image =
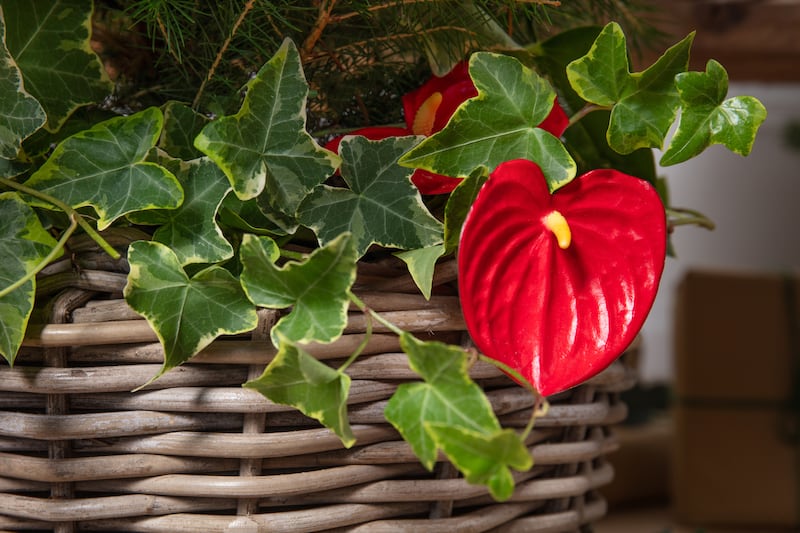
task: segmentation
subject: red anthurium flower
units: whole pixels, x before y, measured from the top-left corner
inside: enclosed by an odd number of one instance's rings
[[[370,127],[354,130],[350,135],[362,135],[371,140],[378,140],[392,136],[415,135],[429,136],[443,129],[458,107],[465,101],[479,94],[468,74],[468,62],[460,62],[449,73],[441,77],[433,76],[419,88],[402,97],[406,124],[406,128],[390,127]],[[461,179],[437,174],[418,168],[411,177],[412,181],[422,194],[448,194],[460,183]],[[568,124],[568,117],[556,101],[550,113],[540,126],[557,137],[561,136]],[[327,149],[338,152],[338,147],[342,137],[337,137],[325,145]]]
[[[539,166],[527,160],[515,160],[498,165],[476,199],[462,229],[458,260],[460,297],[467,326],[480,352],[515,369],[544,396],[569,389],[603,370],[634,340],[653,304],[664,265],[666,249],[666,220],[664,208],[655,189],[643,180],[610,169],[595,170],[578,177],[551,195]]]
[[[464,61],[456,65],[449,73],[442,77],[432,76],[427,82],[417,89],[403,96],[403,105],[407,126],[411,134],[428,136],[443,129],[460,104],[471,98],[477,96],[478,92],[469,76],[468,63]]]

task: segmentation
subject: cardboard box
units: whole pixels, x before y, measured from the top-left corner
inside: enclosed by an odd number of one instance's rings
[[[800,341],[800,280],[786,276],[693,271],[687,274],[680,286],[676,311],[676,374],[674,412],[673,500],[676,517],[680,522],[697,526],[788,527],[800,525],[800,408],[791,401],[799,395]]]

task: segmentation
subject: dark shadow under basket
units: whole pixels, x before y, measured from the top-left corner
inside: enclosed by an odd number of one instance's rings
[[[259,375],[275,353],[267,333],[277,314],[262,309],[260,326],[249,335],[219,339],[190,362],[172,371],[141,392],[129,392],[149,380],[160,368],[163,353],[152,330],[120,300],[127,265],[72,245],[75,256],[48,267],[38,281],[40,293],[53,295],[46,326],[32,326],[14,367],[0,366],[0,530],[199,532],[312,531],[492,531],[549,532],[578,530],[605,515],[606,505],[595,489],[611,481],[614,472],[603,457],[618,446],[609,428],[627,415],[618,393],[633,385],[633,372],[620,360],[589,382],[552,398],[550,411],[538,421],[527,443],[536,465],[528,472],[515,474],[517,487],[512,499],[501,504],[492,500],[484,487],[467,484],[445,459],[431,472],[427,472],[383,416],[383,408],[399,383],[415,379],[395,338],[376,327],[365,352],[348,370],[352,380],[349,414],[358,443],[346,450],[335,435],[289,408],[274,404],[240,384]],[[415,293],[406,276],[392,266],[364,264],[354,291],[392,322],[419,337],[460,344],[466,336],[457,298],[448,286],[455,276],[453,264],[444,264],[437,276],[437,294],[428,302]],[[531,395],[488,365],[478,363],[470,374],[484,387],[504,427],[525,427],[532,407]],[[353,313],[344,336],[332,345],[309,347],[310,352],[334,365],[342,362],[363,339],[366,323],[361,313]]]

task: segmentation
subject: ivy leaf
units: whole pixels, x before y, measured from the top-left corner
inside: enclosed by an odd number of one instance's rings
[[[1,193],[0,198],[0,256],[4,258],[0,263],[0,290],[4,289],[33,272],[36,268],[58,244],[44,228],[33,210],[15,193]],[[12,365],[17,352],[22,343],[29,318],[33,308],[35,293],[35,279],[31,279],[23,285],[0,298],[0,354]]]
[[[343,234],[322,248],[316,249],[303,263],[289,262],[280,268],[274,264],[281,254],[273,239],[245,234],[240,251],[243,269],[241,279],[245,292],[256,305],[269,308],[280,309],[292,306],[292,311],[277,322],[272,331],[273,342],[277,347],[279,338],[283,338],[292,343],[317,342],[327,343],[336,340],[342,333],[347,323],[348,293],[356,277],[356,254],[350,234]]]
[[[163,106],[164,127],[157,145],[173,157],[186,160],[194,159],[204,155],[194,147],[194,140],[205,125],[210,122],[208,118],[182,103],[174,101],[170,101]]]
[[[602,28],[598,26],[582,26],[560,32],[532,46],[530,50],[533,55],[537,71],[546,76],[554,86],[559,96],[559,102],[570,116],[581,109],[586,103],[572,88],[568,80],[566,66],[574,60],[586,55],[595,41]],[[574,124],[566,130],[573,128]]]
[[[214,263],[226,260],[233,256],[233,248],[225,238],[216,221],[216,213],[231,188],[229,183],[219,168],[205,156],[188,162],[166,159],[161,163],[176,175],[184,191],[184,201],[177,209],[163,210],[151,210],[134,213],[128,217],[133,223],[159,225],[158,229],[153,233],[153,240],[165,244],[174,251],[181,265],[196,263]]]
[[[328,243],[342,233],[351,232],[360,258],[372,243],[387,247],[406,249],[416,249],[439,244],[442,239],[442,224],[432,216],[425,206],[418,191],[410,181],[411,170],[397,166],[397,159],[416,143],[416,137],[392,137],[378,141],[371,141],[361,136],[345,137],[340,146],[339,151],[343,159],[341,174],[350,189],[332,187],[324,185],[317,187],[301,205],[298,214],[298,221],[314,230],[321,243]]]
[[[413,280],[425,298],[430,299],[432,288],[433,278],[437,261],[445,253],[444,245],[440,244],[429,247],[395,253],[396,256],[406,263]]]
[[[275,211],[291,218],[304,197],[317,185],[333,174],[339,163],[337,155],[317,145],[305,129],[306,113],[305,106],[308,89],[296,47],[287,39],[275,55],[246,86],[247,91],[242,105],[237,114],[221,118],[206,125],[195,140],[195,146],[217,163],[228,177],[237,195],[244,200],[260,196]]]
[[[389,401],[385,410],[386,419],[398,430],[425,467],[431,471],[436,461],[437,453],[437,443],[428,428],[433,424],[443,424],[484,435],[493,435],[501,428],[488,401],[480,387],[472,381],[467,372],[467,357],[465,351],[459,347],[438,342],[423,342],[404,332],[400,337],[401,347],[408,357],[410,367],[423,378],[424,382],[401,384]]]
[[[712,144],[722,144],[735,153],[745,156],[750,153],[758,129],[766,117],[766,108],[753,96],[738,96],[725,100],[728,90],[728,76],[723,66],[711,59],[707,64],[705,72],[689,72],[678,74],[676,82],[682,105],[680,121],[668,148],[660,162],[664,166],[676,164],[687,160],[697,155]]]
[[[610,117],[610,109],[594,111],[585,115],[566,129],[563,134],[565,145],[576,162],[579,175],[597,168],[612,168],[654,183],[656,179],[656,171],[652,148],[643,148],[624,155],[617,152],[610,147],[606,138]],[[568,80],[566,67],[569,63],[586,55],[594,43],[602,28],[595,26],[588,26],[571,29],[557,34],[534,46],[533,51],[538,70],[547,76],[558,92],[561,105],[567,109],[571,115],[581,110],[587,104],[573,89]]]
[[[0,177],[10,178],[13,177],[18,176],[24,173],[28,170],[28,165],[15,160],[13,161],[0,157]]]
[[[269,218],[260,209],[257,203],[257,199],[253,199],[244,201],[238,198],[235,193],[230,192],[224,199],[221,208],[219,212],[220,222],[228,227],[241,230],[247,233],[251,233],[261,235],[287,235],[286,231],[280,228]]]
[[[46,112],[47,118],[46,128],[50,131],[56,131],[71,113],[80,106],[100,102],[112,92],[113,87],[98,57],[92,50],[89,44],[92,12],[92,3],[79,0],[56,0],[49,2],[30,0],[3,1],[3,15],[7,28],[6,45],[21,71],[26,89],[37,99]]]
[[[0,7],[0,158],[10,160],[16,158],[22,142],[25,139],[42,126],[46,120],[46,116],[39,102],[24,89],[20,72],[5,44],[5,27],[2,7]]]
[[[246,382],[243,386],[257,391],[275,403],[294,407],[306,415],[317,420],[335,433],[346,447],[351,447],[356,441],[349,424],[346,405],[350,386],[350,378],[345,374],[329,367],[279,335],[279,351],[259,378]]]
[[[551,111],[556,94],[547,81],[512,57],[486,52],[472,54],[468,70],[479,94],[460,106],[444,129],[427,138],[400,159],[400,164],[454,177],[465,177],[481,166],[487,166],[491,170],[503,161],[521,158],[535,161],[541,166],[553,191],[575,177],[575,164],[560,140],[539,126]]]
[[[489,436],[462,428],[439,423],[427,423],[426,428],[436,443],[463,474],[469,483],[486,485],[495,499],[499,501],[507,500],[513,494],[515,483],[509,468],[525,472],[533,466],[532,457],[518,434],[512,429],[499,430]]]
[[[159,109],[153,107],[130,116],[112,118],[66,139],[57,146],[51,156],[31,177],[25,185],[50,195],[75,208],[93,206],[99,216],[97,223],[99,230],[107,228],[118,217],[134,211],[161,208],[176,208],[183,200],[183,192],[177,178],[162,166],[145,160],[159,136],[163,122],[163,115]]]
[[[444,235],[445,253],[451,253],[458,248],[462,225],[479,191],[488,178],[486,170],[483,166],[463,180],[452,192],[445,207],[444,224]]]
[[[145,318],[156,333],[164,349],[165,359],[162,369],[154,379],[191,358],[220,335],[242,333],[256,328],[257,320],[255,308],[245,295],[238,280],[222,267],[212,266],[202,270],[190,278],[185,273],[175,253],[160,242],[136,241],[129,247],[128,256],[130,271],[124,291],[125,298],[130,307]]]
[[[570,83],[579,96],[588,102],[612,108],[607,137],[610,147],[622,154],[628,154],[639,148],[661,147],[671,125],[675,120],[680,103],[675,83],[675,76],[687,69],[693,33],[667,50],[654,64],[642,72],[630,73],[625,35],[620,26],[612,22],[605,26],[586,55],[570,63],[567,67],[567,75]]]

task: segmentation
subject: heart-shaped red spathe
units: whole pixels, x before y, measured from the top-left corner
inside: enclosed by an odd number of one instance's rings
[[[642,326],[653,304],[664,265],[666,250],[666,214],[655,188],[643,180],[609,169],[594,170],[578,177],[552,194],[537,164],[526,160],[514,160],[499,165],[479,193],[463,226],[458,257],[460,298],[467,327],[480,352],[515,369],[545,397],[570,388],[601,372],[628,347]]]

